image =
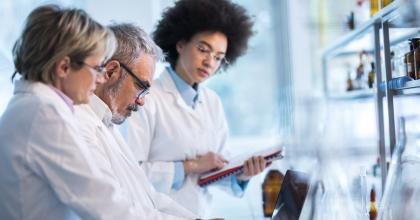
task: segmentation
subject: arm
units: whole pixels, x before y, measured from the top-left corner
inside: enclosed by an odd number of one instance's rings
[[[156,109],[154,101],[150,100],[147,105],[140,109],[129,118],[127,120],[127,135],[125,138],[134,155],[134,159],[140,162],[142,167],[153,186],[159,191],[162,192],[169,193],[174,183],[175,175],[175,162],[153,161],[149,161],[149,157],[151,145],[155,131],[156,117]]]
[[[71,208],[83,219],[140,219],[141,215],[121,193],[116,184],[105,180],[93,162],[93,160],[85,144],[78,137],[78,132],[73,120],[73,118],[66,120],[56,109],[49,107],[44,107],[38,112],[32,125],[35,126],[43,125],[43,129],[32,129],[28,151],[25,157],[28,165],[32,171],[44,179],[46,183],[50,186],[59,200]]]

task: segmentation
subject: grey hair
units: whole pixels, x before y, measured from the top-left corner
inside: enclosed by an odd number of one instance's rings
[[[122,23],[120,24],[113,24],[108,26],[113,32],[117,39],[118,44],[117,49],[114,54],[111,60],[117,60],[124,63],[128,65],[132,63],[136,59],[142,55],[143,52],[151,56],[157,61],[163,61],[164,57],[162,51],[155,43],[147,33],[139,27],[133,24],[127,23]]]

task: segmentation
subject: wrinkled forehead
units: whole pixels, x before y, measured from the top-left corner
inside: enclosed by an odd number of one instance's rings
[[[134,60],[133,61],[130,65],[135,75],[141,80],[149,83],[150,85],[154,75],[156,66],[156,62],[157,62],[154,56],[147,54],[143,53],[141,56]]]

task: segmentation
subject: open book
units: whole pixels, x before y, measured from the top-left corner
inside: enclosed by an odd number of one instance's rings
[[[205,186],[209,184],[220,180],[234,174],[238,174],[243,172],[243,165],[246,160],[253,156],[263,156],[267,162],[271,162],[275,160],[283,158],[284,154],[284,151],[282,147],[275,147],[264,150],[252,153],[242,154],[229,160],[229,163],[224,167],[222,169],[211,172],[206,173],[200,176],[198,182],[199,186]]]

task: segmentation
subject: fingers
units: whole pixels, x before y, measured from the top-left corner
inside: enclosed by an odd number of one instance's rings
[[[223,161],[221,162],[228,163],[230,162],[221,155],[219,155],[221,160]]]
[[[254,176],[262,172],[266,167],[266,160],[261,156],[256,156],[258,157],[253,156],[244,163],[244,175],[249,176]]]
[[[228,161],[221,155],[213,152],[209,152],[205,154],[197,157],[196,161],[197,161],[199,167],[196,172],[199,173],[201,173],[217,169],[219,169],[223,168]]]
[[[219,169],[223,168],[226,163],[228,163],[228,161],[221,155],[216,154],[215,163],[218,169],[219,167]]]

